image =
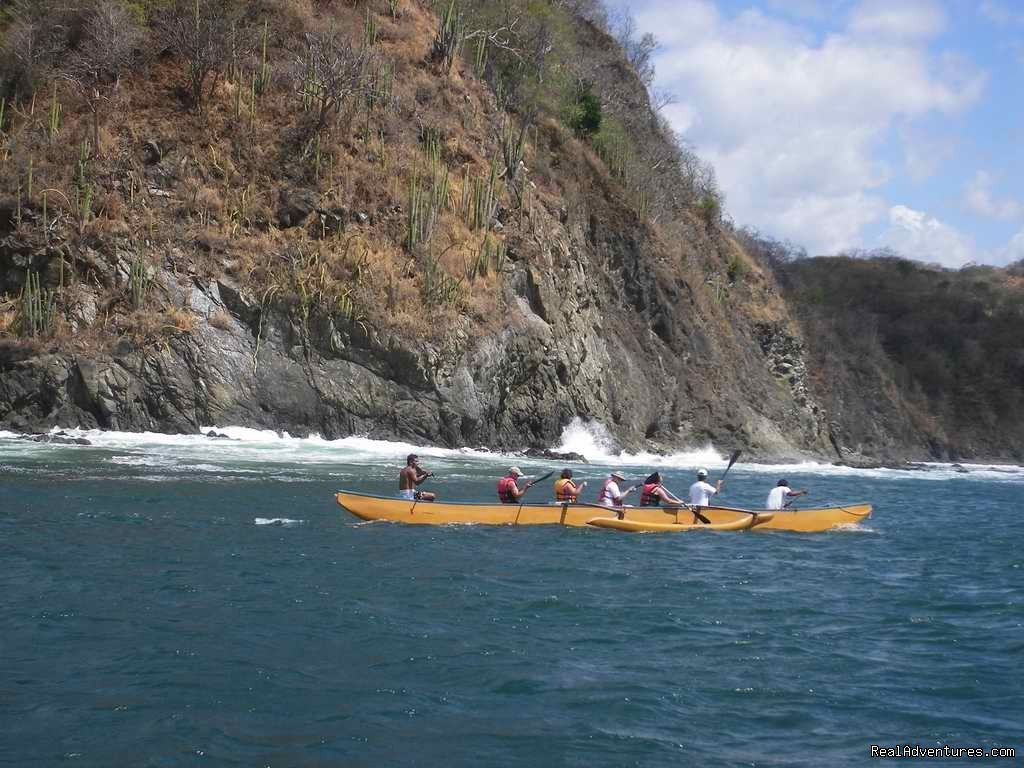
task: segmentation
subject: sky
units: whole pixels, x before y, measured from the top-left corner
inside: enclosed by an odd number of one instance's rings
[[[662,110],[677,131],[714,167],[734,223],[806,247],[811,255],[887,247],[918,260],[955,268],[970,263],[1003,265],[1024,257],[1024,0],[614,0],[608,5],[632,12],[640,32],[652,32],[659,41],[655,88],[673,93],[677,101]]]

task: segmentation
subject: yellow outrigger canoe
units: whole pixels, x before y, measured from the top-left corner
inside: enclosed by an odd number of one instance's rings
[[[356,517],[370,521],[382,520],[412,524],[442,525],[449,524],[521,525],[558,524],[583,528],[595,517],[608,517],[611,512],[619,519],[640,523],[677,525],[682,524],[694,525],[701,522],[689,507],[631,507],[609,508],[593,504],[556,502],[511,504],[493,503],[425,502],[370,495],[341,490],[336,495],[337,503]],[[698,510],[714,526],[748,521],[755,530],[786,530],[806,532],[821,532],[840,525],[860,522],[870,516],[872,509],[870,504],[851,505],[808,509],[775,511],[769,514],[765,511],[723,507],[703,507]]]

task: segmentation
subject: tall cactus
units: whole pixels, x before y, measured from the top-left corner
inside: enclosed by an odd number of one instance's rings
[[[20,296],[16,324],[18,332],[21,336],[28,337],[51,332],[56,314],[55,309],[55,291],[41,287],[39,273],[30,270],[28,274]]]
[[[129,276],[129,290],[133,308],[138,309],[143,308],[150,283],[150,279],[147,268],[141,257],[136,257],[131,264]]]
[[[460,52],[465,36],[465,24],[462,13],[457,9],[456,0],[451,0],[442,15],[440,24],[435,36],[432,53],[432,58],[441,63],[445,73],[450,72],[454,63]]]

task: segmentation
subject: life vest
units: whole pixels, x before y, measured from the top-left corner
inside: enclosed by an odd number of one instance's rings
[[[497,493],[502,503],[516,503],[518,500],[515,495],[517,488],[516,478],[512,476],[506,476],[499,480],[497,484]]]
[[[660,487],[660,483],[649,483],[642,486],[640,497],[640,506],[656,506],[660,504],[660,496],[653,492]]]
[[[556,500],[564,502],[574,502],[577,497],[566,488],[569,486],[574,486],[571,479],[563,478],[556,481],[554,484]]]

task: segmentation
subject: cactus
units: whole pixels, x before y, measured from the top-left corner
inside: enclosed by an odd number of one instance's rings
[[[251,135],[255,133],[255,125],[257,114],[257,75],[255,70],[252,75],[250,89],[249,131]]]
[[[400,18],[401,14],[401,9],[400,0],[388,0],[388,9],[392,19],[396,19]]]
[[[33,186],[34,164],[34,158],[30,157],[28,162],[27,179],[27,198],[30,203],[33,197]]]
[[[442,15],[440,25],[435,36],[432,52],[432,58],[436,61],[440,62],[445,73],[449,73],[461,50],[465,35],[465,27],[462,13],[457,9],[455,0],[451,0]]]
[[[474,70],[478,77],[484,76],[486,61],[486,50],[487,40],[486,36],[481,35],[478,39],[476,53],[474,61]]]
[[[137,309],[141,309],[144,305],[150,282],[148,271],[141,257],[136,257],[131,264],[129,278],[129,291],[133,308]]]
[[[265,20],[261,43],[261,56],[259,68],[255,76],[255,90],[257,95],[261,95],[266,91],[269,86],[271,77],[271,68],[268,62],[267,53],[269,30],[268,21]]]
[[[57,100],[57,93],[56,84],[55,82],[52,89],[50,106],[48,116],[47,132],[48,140],[51,145],[60,131],[62,114],[62,106]],[[0,124],[2,124],[2,119],[0,119]]]
[[[35,336],[50,332],[56,315],[55,308],[55,291],[41,287],[38,273],[30,270],[28,274],[20,296],[16,324],[18,332],[21,336]]]
[[[493,158],[491,164],[490,174],[487,180],[480,178],[470,178],[467,173],[464,178],[461,202],[461,207],[464,219],[470,230],[489,229],[493,217],[497,199],[498,172],[497,159]]]
[[[638,185],[636,189],[635,208],[638,218],[645,221],[650,211],[650,196],[648,191],[642,186]]]
[[[510,184],[514,182],[524,155],[527,132],[529,127],[529,122],[525,122],[521,130],[517,132],[511,120],[506,120],[503,124],[501,132],[501,147],[506,169],[506,176]]]
[[[507,255],[506,244],[502,241],[493,241],[491,234],[486,234],[475,259],[470,267],[467,277],[471,281],[478,276],[486,278],[493,266],[494,270],[499,273],[503,270]]]
[[[364,22],[364,47],[371,48],[377,43],[378,29],[376,21],[369,7],[367,7]]]
[[[387,111],[393,100],[394,72],[393,67],[389,61],[381,61],[368,80],[365,93],[367,107],[370,112],[379,107]]]
[[[0,134],[4,133],[3,127],[7,103],[6,101],[6,97],[0,97]]]

